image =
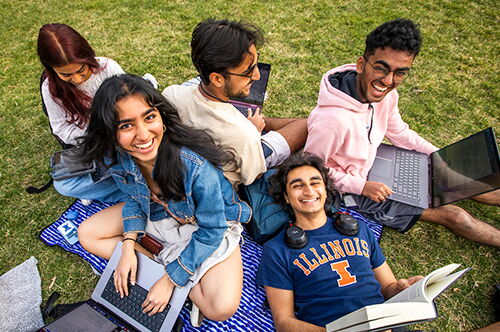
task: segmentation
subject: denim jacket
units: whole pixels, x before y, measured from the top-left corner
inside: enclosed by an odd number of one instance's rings
[[[112,166],[110,170],[111,174],[118,186],[127,196],[122,212],[125,233],[133,232],[144,233],[148,218],[152,223],[171,216],[181,224],[188,223],[196,224],[199,228],[194,232],[188,245],[181,253],[178,259],[168,264],[165,268],[170,279],[179,287],[184,286],[197,267],[219,247],[228,225],[226,221],[238,221],[246,224],[251,219],[251,209],[246,203],[241,201],[231,184],[224,177],[222,171],[216,168],[207,160],[186,148],[182,148],[180,154],[181,159],[185,167],[184,179],[185,199],[178,201],[167,200],[161,205],[151,200],[151,194],[146,182],[138,166],[129,154],[118,152],[118,163]]]

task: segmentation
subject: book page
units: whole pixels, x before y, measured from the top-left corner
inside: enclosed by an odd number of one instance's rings
[[[471,268],[467,268],[449,275],[444,277],[441,279],[429,285],[426,290],[427,297],[432,301],[434,299],[440,294],[450,285]]]
[[[388,317],[397,315],[401,313],[401,307],[400,303],[388,304],[381,303],[383,304],[379,304],[369,305],[347,314],[328,324],[332,329],[335,327],[345,327],[358,324],[380,318],[384,317]]]
[[[407,302],[427,302],[425,297],[425,293],[424,288],[427,281],[427,277],[420,280],[416,283],[405,289],[399,293],[395,295],[383,303]]]
[[[400,303],[373,305],[367,306],[354,312],[340,318],[326,325],[327,332],[339,331],[346,332],[356,332],[382,328],[393,326],[403,326],[415,322],[432,319],[437,317],[437,313],[433,304],[421,302],[408,302],[404,303]]]
[[[450,264],[433,271],[424,278],[406,289],[397,294],[384,303],[405,302],[430,302],[446,288],[451,283],[458,277],[452,280],[448,278],[449,284],[445,281],[442,283],[436,283],[440,281],[452,271],[459,267],[459,264]],[[437,285],[431,289],[431,295],[426,291],[433,284]]]
[[[460,265],[461,264],[450,264],[435,270],[429,274],[426,278],[429,281],[425,284],[429,285],[437,281],[446,276],[453,271],[457,269]]]

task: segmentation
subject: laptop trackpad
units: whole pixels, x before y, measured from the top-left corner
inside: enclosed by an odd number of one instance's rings
[[[370,175],[373,176],[384,178],[389,178],[391,177],[392,167],[392,162],[390,159],[382,158],[377,156],[373,165],[373,166],[370,171]]]

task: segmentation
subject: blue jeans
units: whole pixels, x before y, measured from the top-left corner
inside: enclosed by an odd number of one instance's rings
[[[75,198],[97,200],[103,202],[123,202],[126,196],[118,187],[110,174],[107,171],[100,179],[96,181],[93,179],[91,174],[87,174],[66,179],[54,181],[54,187],[61,195]]]

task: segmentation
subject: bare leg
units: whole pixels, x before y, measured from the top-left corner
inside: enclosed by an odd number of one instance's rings
[[[500,230],[495,227],[473,217],[467,212],[458,206],[452,205],[448,205],[437,208],[424,210],[420,218],[422,220],[442,225],[447,228],[453,233],[466,239],[494,246],[500,246]]]
[[[500,189],[498,189],[493,191],[479,195],[472,197],[472,199],[485,204],[497,206],[500,206]]]
[[[306,141],[307,135],[307,119],[295,118],[265,118],[266,124],[265,131],[276,131],[284,137],[288,144],[292,153],[304,147]]]
[[[238,308],[241,297],[243,282],[242,260],[239,245],[228,258],[209,269],[201,279],[199,283],[192,289],[189,295],[191,299],[198,307],[205,317],[212,320],[222,321],[228,319],[235,313]]]
[[[79,241],[84,249],[98,256],[109,260],[117,243],[123,239],[123,233],[122,210],[124,203],[120,203],[98,212],[82,222],[78,229],[78,235]],[[136,243],[135,249],[145,254],[152,259],[152,254],[141,246]]]
[[[105,209],[93,215],[81,223],[78,229],[78,235],[80,243],[86,250],[98,256],[106,259],[110,258],[117,243],[123,239],[123,235],[122,210],[124,203],[121,203]]]

